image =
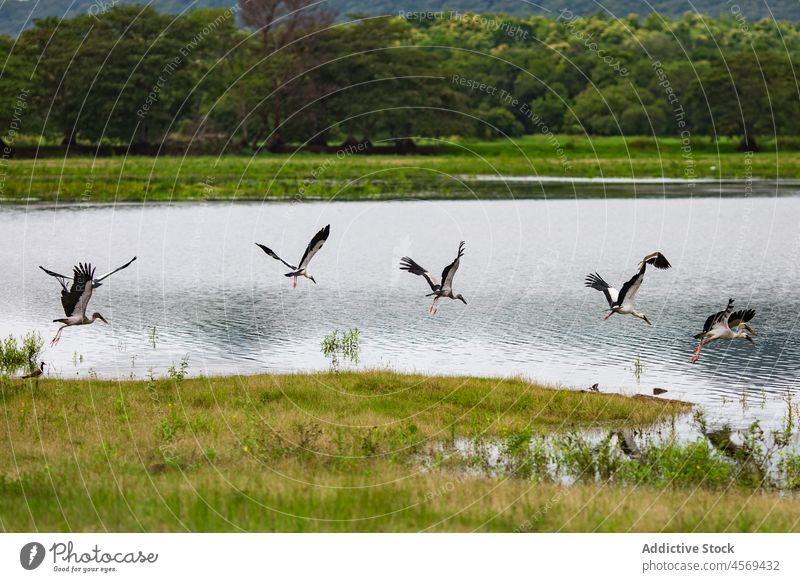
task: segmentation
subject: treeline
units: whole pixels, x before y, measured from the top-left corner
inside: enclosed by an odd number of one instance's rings
[[[800,19],[800,3],[795,0],[662,0],[570,0],[569,4],[561,0],[539,0],[532,2],[521,0],[403,0],[326,0],[326,6],[338,11],[341,20],[345,20],[348,14],[357,13],[373,15],[396,15],[399,10],[453,10],[476,13],[502,13],[522,17],[533,15],[552,16],[566,6],[577,15],[589,15],[601,12],[614,17],[624,17],[633,13],[643,16],[656,12],[675,19],[688,12],[717,16],[721,14],[740,13],[750,21],[764,18],[795,21]],[[109,5],[132,4],[137,0],[48,0],[44,2],[33,2],[22,0],[7,0],[0,3],[0,33],[16,36],[36,19],[54,16],[71,18],[77,15],[106,9]],[[179,14],[188,9],[228,7],[234,0],[149,0],[148,4],[162,13]]]
[[[68,20],[42,19],[16,39],[0,36],[0,136],[8,143],[25,138],[36,143],[99,144],[145,149],[165,140],[220,144],[229,149],[316,147],[345,143],[391,144],[400,151],[412,148],[417,138],[449,136],[492,137],[558,133],[738,136],[746,148],[756,148],[756,136],[797,134],[800,130],[798,87],[794,62],[800,52],[800,32],[795,25],[764,20],[752,23],[734,14],[716,19],[688,14],[674,21],[655,14],[618,20],[597,15],[580,19],[564,9],[553,18],[466,14],[446,11],[337,21],[334,12],[296,9],[309,1],[244,0],[228,9],[199,10],[175,17],[141,6],[117,6]]]

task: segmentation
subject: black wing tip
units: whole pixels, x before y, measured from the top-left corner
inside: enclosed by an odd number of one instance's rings
[[[93,274],[94,270],[90,262],[80,263],[74,269],[75,274],[82,276],[89,279],[93,278]]]
[[[657,251],[648,256],[646,263],[651,265],[658,269],[664,270],[672,268],[672,266],[665,256],[659,251]]]
[[[602,277],[597,273],[589,273],[585,278],[585,287],[594,287],[594,285],[599,285],[603,286],[607,288],[608,287],[608,283],[604,281]]]
[[[754,318],[755,314],[755,309],[745,309],[740,311],[736,312],[731,315],[731,320],[738,320],[742,322],[748,322]]]

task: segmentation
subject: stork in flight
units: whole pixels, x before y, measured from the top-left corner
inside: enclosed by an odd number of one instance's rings
[[[652,325],[645,314],[636,310],[634,306],[635,297],[641,285],[648,263],[659,269],[668,269],[672,267],[667,259],[658,251],[643,258],[639,266],[639,271],[628,281],[622,287],[620,291],[612,287],[597,273],[589,274],[584,281],[586,286],[603,292],[609,305],[609,313],[602,318],[606,320],[615,313],[632,315]]]
[[[309,243],[297,267],[285,261],[269,248],[259,243],[254,243],[258,246],[268,255],[286,265],[291,271],[285,274],[286,277],[293,277],[292,288],[296,287],[298,277],[302,276],[309,279],[316,284],[314,277],[307,271],[308,265],[311,260],[322,247],[328,238],[330,233],[330,225],[325,225],[312,239]]]
[[[39,266],[45,273],[57,279],[62,288],[61,301],[67,318],[52,320],[63,324],[50,344],[55,346],[60,339],[61,333],[65,327],[90,324],[99,319],[105,323],[108,323],[101,314],[95,312],[90,319],[86,317],[86,310],[90,299],[95,289],[101,286],[103,281],[113,274],[130,266],[138,257],[134,256],[131,260],[119,267],[99,277],[95,277],[95,269],[89,264],[80,264],[74,267],[72,282],[68,288],[67,283],[70,278]]]
[[[689,362],[694,363],[699,359],[702,347],[713,341],[721,339],[729,340],[738,339],[744,339],[755,345],[753,338],[757,333],[747,323],[755,316],[755,310],[751,309],[740,310],[735,312],[733,310],[734,299],[729,299],[726,309],[712,315],[707,318],[702,331],[693,337],[701,340]]]
[[[110,276],[130,266],[137,259],[136,255],[132,259],[123,265],[97,278],[92,279],[92,284],[93,288],[97,288],[101,286],[103,281]],[[62,287],[62,296],[69,291],[67,284],[71,278],[51,271],[41,266],[38,267],[49,275],[57,279]],[[94,273],[94,269],[91,269],[92,278]],[[78,267],[77,266],[73,268],[77,272]],[[74,286],[74,275],[73,278],[72,276]]]
[[[453,280],[460,263],[460,259],[464,253],[465,242],[461,240],[459,247],[457,256],[453,262],[443,269],[441,277],[441,284],[435,276],[408,257],[402,257],[400,269],[405,270],[413,274],[423,276],[426,280],[433,292],[425,296],[434,296],[433,302],[429,311],[430,315],[435,315],[438,311],[438,306],[439,300],[443,297],[462,301],[466,306],[467,302],[461,294],[454,294],[452,285]]]

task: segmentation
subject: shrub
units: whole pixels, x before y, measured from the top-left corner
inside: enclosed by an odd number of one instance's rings
[[[324,337],[321,346],[321,350],[323,354],[330,362],[330,369],[334,372],[338,372],[342,361],[346,360],[354,364],[358,364],[360,357],[360,332],[356,327],[341,334],[336,330]]]
[[[39,365],[39,359],[44,343],[41,337],[38,333],[33,332],[25,335],[20,346],[15,336],[8,336],[4,341],[0,341],[0,374],[9,375],[15,374],[24,368],[28,373],[34,371]]]

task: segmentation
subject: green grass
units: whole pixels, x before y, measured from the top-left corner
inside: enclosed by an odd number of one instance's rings
[[[506,450],[518,460],[531,431],[558,437],[579,429],[643,428],[668,423],[689,410],[688,405],[674,401],[553,389],[518,380],[428,377],[373,371],[352,373],[119,381],[46,379],[36,383],[5,379],[1,386],[3,438],[0,442],[0,531],[666,531],[797,531],[800,500],[791,494],[698,486],[697,480],[671,487],[639,486],[620,487],[581,481],[569,487],[510,474],[477,472],[470,463],[438,462],[460,439],[506,441]]]
[[[695,178],[800,178],[800,152],[788,141],[777,150],[775,142],[761,141],[762,152],[751,156],[737,151],[735,140],[714,142],[707,138],[692,138],[690,159],[686,157],[679,138],[589,138],[574,136],[557,136],[559,150],[544,136],[527,136],[511,142],[450,142],[440,154],[400,156],[378,155],[294,154],[225,155],[221,157],[131,157],[13,160],[0,166],[0,201],[8,203],[32,201],[93,202],[123,202],[187,200],[254,200],[295,198],[318,199],[473,198],[544,197],[539,185],[512,183],[504,184],[468,181],[462,178],[476,175],[649,178],[656,177],[684,178],[691,169]],[[632,196],[631,191],[614,191],[585,187],[580,188],[548,186],[547,197]]]
[[[121,381],[48,379],[37,383],[6,379],[1,383],[3,437],[0,441],[0,531],[93,531],[181,531],[401,531],[427,529],[446,530],[512,530],[522,526],[547,498],[557,495],[573,504],[599,493],[608,505],[623,501],[624,512],[601,527],[615,529],[630,521],[630,500],[621,489],[584,487],[564,489],[552,484],[533,485],[530,480],[483,476],[451,464],[440,467],[427,462],[458,438],[502,438],[517,431],[541,430],[553,433],[591,427],[641,427],[667,421],[689,410],[681,402],[550,389],[520,380],[426,377],[375,371],[356,373]],[[564,505],[535,526],[542,529],[593,529],[596,509],[572,522],[565,516],[577,508]],[[763,527],[785,529],[785,516]],[[662,503],[658,494],[651,491],[646,498]]]

